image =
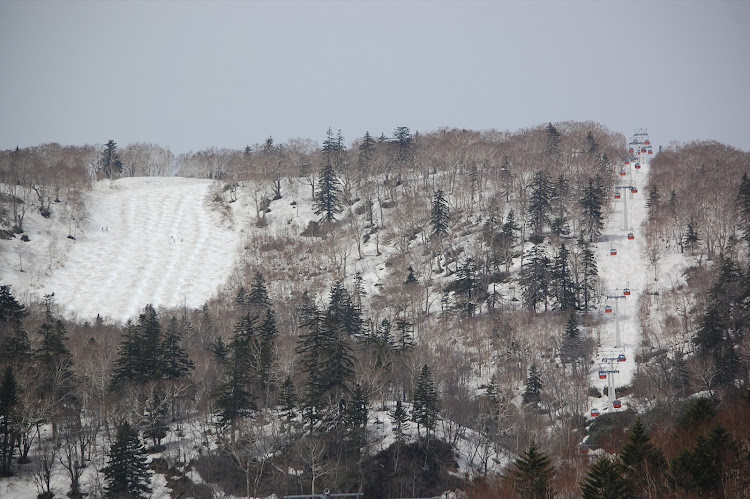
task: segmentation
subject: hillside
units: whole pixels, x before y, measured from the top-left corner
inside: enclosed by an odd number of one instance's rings
[[[276,146],[271,139],[244,151],[210,150],[181,157],[167,169],[196,177],[104,177],[100,168],[88,188],[54,189],[35,206],[42,179],[5,185],[6,219],[23,207],[25,243],[18,236],[0,241],[0,281],[28,308],[29,316],[17,323],[0,314],[3,346],[24,355],[0,356],[0,363],[27,374],[43,367],[41,352],[50,344],[69,348],[54,354],[60,375],[70,372],[71,399],[53,399],[42,376],[18,376],[24,397],[18,413],[45,426],[38,443],[51,442],[59,418],[97,430],[88,448],[113,446],[113,428],[127,418],[141,433],[160,472],[153,482],[158,497],[180,488],[264,497],[274,493],[302,493],[325,486],[337,491],[364,490],[370,496],[436,494],[444,490],[478,486],[499,487],[486,498],[509,493],[500,475],[536,441],[554,460],[553,487],[572,498],[594,460],[580,460],[581,453],[618,455],[637,414],[645,417],[672,461],[695,435],[677,442],[676,423],[690,398],[708,395],[720,418],[744,381],[749,361],[742,333],[745,288],[737,284],[745,278],[744,218],[735,216],[742,172],[750,171],[747,155],[712,144],[693,144],[659,154],[629,153],[624,136],[592,123],[565,122],[512,132],[448,130],[412,135],[405,126],[377,142],[367,134],[347,147],[330,131],[321,149],[301,141]],[[703,168],[708,157],[722,162],[729,178],[698,177],[715,201],[711,207],[695,201],[671,172],[679,168]],[[100,493],[106,455],[98,453],[82,480],[90,494]],[[722,338],[706,337],[705,315],[714,308],[734,324]],[[35,394],[49,401],[43,414],[33,416]],[[13,471],[31,489],[29,469],[13,464]],[[65,493],[66,476],[58,466],[54,491]],[[12,478],[4,491],[17,496]]]

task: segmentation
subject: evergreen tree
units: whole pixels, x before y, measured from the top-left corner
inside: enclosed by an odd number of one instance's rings
[[[279,396],[278,402],[281,409],[284,413],[285,417],[288,421],[296,417],[297,397],[295,388],[291,378],[287,376],[282,384]]]
[[[597,284],[598,282],[598,268],[594,251],[585,239],[582,236],[578,241],[579,248],[581,249],[581,262],[579,266],[579,275],[577,279],[578,284],[577,288],[578,294],[578,309],[587,313],[594,308]]]
[[[513,252],[513,248],[517,240],[516,233],[522,228],[516,221],[514,211],[511,209],[508,213],[504,224],[503,222],[499,247],[502,259],[505,265],[505,273],[509,272],[510,266],[512,264]]]
[[[396,328],[398,332],[398,336],[395,347],[397,352],[402,353],[409,349],[413,346],[413,324],[410,322],[403,319],[398,319],[396,322]]]
[[[617,498],[625,499],[631,496],[631,492],[629,483],[623,475],[621,467],[606,456],[601,456],[589,471],[585,479],[581,485],[582,497],[586,499]]]
[[[330,223],[336,220],[336,215],[343,211],[343,207],[341,199],[341,186],[340,181],[334,169],[333,165],[330,161],[326,161],[321,170],[317,185],[317,191],[315,197],[315,214],[320,216],[320,221]]]
[[[546,153],[549,155],[555,155],[559,153],[559,148],[561,137],[559,131],[550,122],[546,128],[547,134],[547,144]]]
[[[271,305],[271,301],[269,297],[264,276],[260,272],[256,271],[247,298],[247,303],[253,305],[259,309],[266,308]]]
[[[582,217],[581,222],[581,234],[588,236],[589,242],[593,242],[600,234],[604,226],[604,221],[602,211],[604,200],[604,193],[601,184],[601,180],[597,175],[596,179],[589,179],[583,195],[579,202]]]
[[[406,276],[405,284],[413,284],[418,282],[418,281],[414,273],[414,268],[410,265],[407,270],[407,278]]]
[[[529,447],[522,456],[518,457],[515,462],[515,466],[508,477],[512,482],[518,497],[529,498],[547,499],[552,496],[552,491],[549,483],[553,473],[550,463],[550,458],[543,453],[539,452],[535,442],[532,441]]]
[[[535,173],[529,186],[531,192],[529,202],[529,220],[533,233],[537,237],[541,237],[544,227],[549,224],[550,219],[551,207],[552,187],[547,172],[540,170]]]
[[[535,364],[531,364],[526,382],[526,386],[523,398],[524,403],[531,404],[538,404],[541,399],[541,391],[542,385],[540,372]]]
[[[112,178],[117,174],[121,174],[123,170],[123,164],[119,157],[119,153],[115,141],[110,139],[105,146],[100,162],[100,169],[107,178]]]
[[[592,132],[588,131],[586,136],[587,144],[587,152],[592,153],[597,153],[599,150],[599,145],[598,145]]]
[[[106,497],[111,498],[148,498],[151,494],[151,474],[143,446],[136,432],[126,420],[119,428],[115,440],[110,449],[108,465],[103,469],[106,483],[105,487]]]
[[[16,298],[13,296],[10,285],[2,285],[0,288],[0,333],[2,333],[5,325],[11,325],[24,319],[29,313],[25,306],[18,302]]]
[[[235,331],[228,348],[229,353],[223,365],[223,379],[218,391],[218,398],[217,405],[219,412],[219,421],[223,426],[235,424],[238,419],[247,415],[255,408],[255,398],[252,393],[250,385],[253,370],[251,353],[251,349],[255,333],[252,319],[248,314],[241,317],[235,327]]]
[[[737,202],[739,213],[740,223],[744,238],[750,242],[750,180],[748,177],[747,173],[744,173],[741,182],[737,196]]]
[[[626,476],[636,491],[647,491],[652,489],[655,483],[661,483],[661,478],[667,469],[667,462],[661,450],[657,448],[651,443],[639,416],[636,420],[629,438],[629,442],[624,446],[620,456],[624,466]]]
[[[685,450],[676,457],[672,462],[670,473],[670,482],[675,488],[679,488],[689,493],[697,494],[702,497],[711,496],[720,489],[724,473],[730,458],[737,455],[737,449],[726,429],[720,426],[715,426],[708,436],[699,434],[694,448]]]
[[[509,203],[510,193],[513,187],[513,177],[514,177],[509,160],[506,155],[501,163],[500,172],[500,179],[502,188],[504,193],[505,193],[506,203]]]
[[[579,329],[576,313],[571,311],[565,330],[560,353],[561,360],[563,364],[573,364],[575,370],[579,362],[583,362],[585,355],[583,341]]]
[[[180,380],[188,377],[190,372],[194,369],[194,363],[189,357],[187,353],[181,346],[182,336],[177,319],[172,317],[167,329],[166,334],[160,347],[161,357],[160,370],[161,378],[169,380]]]
[[[359,383],[357,383],[353,391],[352,398],[347,404],[346,413],[346,425],[351,435],[353,441],[357,449],[366,442],[366,433],[368,417],[368,401]]]
[[[691,254],[700,239],[699,235],[695,227],[695,223],[692,217],[691,217],[688,222],[684,237],[683,238],[683,245],[691,249]]]
[[[144,312],[139,316],[138,323],[134,325],[129,321],[126,325],[126,333],[119,347],[111,386],[112,390],[126,382],[144,383],[161,379],[162,358],[163,360],[161,329],[155,309],[149,304],[144,308]]]
[[[649,216],[653,216],[656,212],[659,207],[660,200],[661,196],[656,185],[652,185],[649,187],[649,191],[646,203],[646,207],[648,208]]]
[[[442,189],[438,189],[434,195],[431,211],[431,217],[432,235],[437,237],[439,241],[448,234],[450,215],[450,210],[444,193]]]
[[[4,335],[0,335],[1,340],[0,343],[0,364],[7,362],[18,364],[23,364],[30,360],[32,355],[31,343],[22,323],[19,319],[12,322],[10,331],[6,331]]]
[[[412,421],[417,422],[417,431],[419,435],[420,428],[425,428],[425,436],[428,440],[430,435],[435,429],[438,417],[438,397],[432,375],[426,363],[421,370],[415,389],[412,412]]]
[[[396,401],[395,410],[389,413],[392,426],[392,431],[397,444],[398,445],[402,444],[406,439],[409,426],[409,416],[400,399]]]
[[[261,390],[266,391],[273,387],[272,370],[272,366],[275,360],[275,341],[278,334],[276,323],[276,316],[273,310],[267,309],[264,317],[258,328],[258,343],[256,356],[257,356],[257,377]]]
[[[520,274],[520,283],[522,287],[522,297],[524,305],[532,311],[536,311],[539,304],[543,304],[546,311],[548,304],[550,276],[550,263],[549,259],[541,245],[537,244],[528,253]]]
[[[17,427],[18,421],[17,407],[19,403],[19,395],[20,389],[11,366],[7,366],[3,372],[2,379],[0,379],[0,477],[6,477],[11,475],[11,463],[13,458],[16,440],[19,430]]]
[[[359,147],[359,163],[361,167],[367,169],[370,163],[374,157],[375,147],[376,142],[373,138],[369,133],[367,130]]]
[[[413,154],[414,139],[408,127],[400,126],[395,129],[394,134],[394,142],[398,145],[397,160],[401,163],[408,163],[411,161]]]
[[[466,316],[470,318],[474,316],[479,289],[479,281],[476,275],[477,271],[473,258],[470,257],[465,259],[464,263],[460,266],[456,275],[455,287],[456,293],[456,300],[459,308],[465,312]]]
[[[570,254],[565,244],[561,244],[559,250],[552,263],[551,278],[553,299],[555,308],[559,310],[566,310],[573,309],[576,304],[576,300],[575,285],[573,276],[573,272],[570,266]]]

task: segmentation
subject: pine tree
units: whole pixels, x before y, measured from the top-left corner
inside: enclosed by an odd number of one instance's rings
[[[522,456],[518,457],[515,462],[515,466],[508,477],[513,483],[517,497],[530,498],[547,499],[552,496],[552,491],[549,483],[553,473],[550,463],[550,458],[543,453],[539,452],[535,442],[532,441],[529,447]]]
[[[431,217],[432,235],[437,237],[439,241],[448,234],[450,215],[450,210],[444,193],[442,189],[438,189],[434,195],[431,211]]]
[[[398,146],[397,160],[401,163],[409,163],[413,157],[412,151],[414,143],[414,139],[408,127],[400,126],[395,129],[394,134],[394,141]]]
[[[359,163],[362,168],[368,169],[371,162],[374,156],[376,142],[369,133],[367,130],[359,147]]]
[[[396,401],[395,410],[389,413],[392,426],[392,431],[397,444],[403,443],[406,439],[409,426],[409,416],[400,399]]]
[[[257,350],[257,377],[261,391],[269,391],[273,386],[272,371],[272,367],[275,360],[275,341],[278,334],[276,323],[276,316],[273,310],[267,309],[264,317],[258,328],[259,335]]]
[[[624,466],[625,474],[636,491],[647,491],[653,488],[653,483],[660,483],[662,475],[667,471],[667,462],[661,450],[657,448],[651,443],[639,416],[636,420],[629,438],[629,442],[624,446],[620,456]]]
[[[111,498],[149,498],[151,493],[151,473],[149,469],[145,451],[136,431],[135,431],[126,420],[119,428],[109,453],[109,460],[107,466],[103,469],[106,483],[105,487],[106,497]]]
[[[477,296],[479,292],[479,282],[476,275],[477,271],[473,258],[470,257],[465,259],[464,263],[460,266],[456,275],[455,289],[456,291],[456,300],[459,308],[464,311],[469,318],[473,317],[475,312]]]
[[[185,379],[194,368],[194,363],[189,357],[187,353],[181,346],[182,336],[176,317],[172,317],[170,321],[164,338],[160,347],[161,356],[160,369],[160,374],[162,379],[173,380],[178,380]]]
[[[536,244],[529,252],[522,268],[519,281],[522,287],[522,297],[524,305],[530,310],[535,312],[539,304],[544,304],[545,311],[548,305],[550,276],[550,263],[549,259],[541,245]]]
[[[560,354],[561,360],[563,364],[573,364],[574,371],[579,361],[584,360],[583,341],[579,329],[576,313],[571,310],[564,334]]]
[[[554,307],[559,310],[566,310],[573,309],[576,304],[576,300],[575,285],[573,277],[573,272],[570,266],[570,254],[565,244],[561,244],[559,250],[552,263],[551,277],[552,287],[552,292],[554,300]]]
[[[343,207],[341,199],[341,185],[338,177],[330,160],[327,160],[324,164],[319,175],[317,186],[317,191],[315,197],[315,214],[320,216],[320,222],[330,223],[336,220],[336,215],[343,211]]]
[[[552,187],[547,172],[540,170],[535,173],[529,186],[531,191],[528,210],[529,214],[529,220],[533,233],[537,237],[541,237],[544,227],[549,224],[550,219],[551,207]]]
[[[547,144],[546,153],[549,155],[555,155],[559,152],[559,148],[561,137],[559,132],[556,127],[553,126],[551,121],[546,128],[547,134]]]
[[[594,308],[594,302],[598,280],[598,268],[594,251],[582,236],[578,241],[578,245],[581,250],[581,262],[579,266],[579,275],[577,279],[578,285],[577,289],[578,295],[578,309],[587,313]]]
[[[413,284],[418,282],[418,281],[414,273],[414,268],[410,265],[407,270],[407,276],[405,282],[405,284]]]
[[[7,366],[3,372],[2,379],[0,379],[0,477],[6,477],[11,475],[11,464],[13,457],[17,435],[19,431],[17,427],[18,423],[17,406],[19,402],[19,395],[20,389],[11,366]]]
[[[537,367],[535,364],[531,364],[526,382],[526,386],[523,397],[524,403],[531,404],[538,404],[541,399],[541,389],[542,387],[541,376]]]
[[[110,139],[105,146],[100,162],[100,169],[106,178],[112,178],[117,174],[121,174],[123,170],[123,164],[119,157],[119,153],[115,141]]]
[[[581,234],[588,236],[589,242],[593,242],[600,234],[604,226],[604,221],[602,213],[602,209],[604,201],[604,194],[601,185],[601,180],[597,175],[596,179],[589,179],[584,191],[583,197],[578,201],[581,208]]]
[[[413,346],[413,323],[403,319],[398,319],[396,323],[396,328],[398,332],[395,348],[398,353],[403,353]]]
[[[587,152],[592,153],[597,153],[599,150],[599,145],[598,145],[592,132],[588,131],[586,136],[587,144]]]
[[[284,414],[287,422],[296,417],[297,397],[295,388],[291,378],[287,376],[282,384],[278,400],[279,405]]]
[[[421,370],[415,389],[412,413],[412,421],[416,422],[418,435],[420,431],[420,427],[425,429],[425,436],[427,440],[435,429],[438,417],[438,398],[432,375],[426,363]]]
[[[2,285],[0,288],[0,333],[2,333],[4,325],[11,324],[22,321],[29,313],[25,306],[18,302],[16,298],[13,296],[10,285]]]
[[[584,499],[619,498],[630,498],[631,492],[629,483],[623,475],[621,467],[606,456],[601,456],[589,471],[581,486],[582,495]]]
[[[646,202],[646,206],[649,212],[649,216],[653,216],[656,212],[659,207],[660,201],[661,196],[656,185],[650,185],[648,196]]]
[[[691,249],[691,255],[693,252],[695,247],[700,239],[699,235],[695,227],[695,223],[692,217],[691,217],[688,222],[684,237],[683,238],[683,245]]]
[[[724,469],[732,455],[737,456],[737,449],[729,434],[722,426],[718,425],[707,435],[698,435],[694,449],[686,449],[676,457],[672,462],[670,473],[670,481],[674,487],[678,487],[689,493],[697,494],[702,497],[711,496],[721,487]]]
[[[357,449],[365,443],[366,439],[366,433],[368,417],[368,400],[359,383],[357,383],[354,388],[351,400],[348,402],[346,410],[346,425],[351,435],[353,441]]]
[[[513,187],[513,177],[514,177],[509,160],[506,155],[501,163],[500,170],[500,179],[502,188],[504,193],[505,193],[506,203],[509,203],[510,194]]]
[[[269,297],[264,276],[260,272],[256,271],[247,297],[247,303],[260,309],[268,307],[271,305],[271,301]]]
[[[218,398],[217,405],[219,412],[219,421],[223,426],[230,425],[234,427],[235,422],[240,418],[249,414],[251,410],[255,408],[255,398],[251,391],[250,382],[253,371],[251,353],[251,346],[254,340],[255,333],[252,318],[248,315],[241,317],[235,327],[235,331],[228,348],[229,353],[223,365],[223,379],[218,391]]]
[[[737,196],[737,203],[739,211],[739,216],[741,223],[741,227],[745,240],[750,241],[750,180],[748,177],[747,173],[744,173],[741,182]]]

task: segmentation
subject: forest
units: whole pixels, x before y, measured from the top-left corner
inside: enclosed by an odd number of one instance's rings
[[[214,148],[176,155],[155,144],[46,145],[0,152],[0,254],[3,265],[25,273],[38,260],[50,271],[65,264],[65,250],[91,230],[89,196],[95,185],[111,188],[130,177],[186,177],[213,180],[205,203],[222,224],[242,232],[242,248],[230,278],[202,307],[158,307],[146,301],[129,321],[70,315],[51,292],[39,297],[7,281],[0,288],[0,492],[22,478],[33,483],[38,497],[256,497],[332,493],[362,493],[365,498],[428,497],[502,498],[507,497],[750,497],[750,336],[750,153],[712,141],[672,145],[644,159],[643,171],[630,170],[629,137],[593,122],[558,122],[515,131],[441,129],[422,133],[405,127],[348,141],[330,128],[322,140],[296,139],[277,144],[272,137],[238,150]],[[629,374],[614,388],[626,407],[593,416],[610,394],[598,384],[608,331],[610,251],[623,209],[616,200],[621,190],[645,217],[626,239],[637,234],[630,280],[642,275],[644,284],[629,296],[633,312],[621,327],[637,341],[628,352]],[[38,251],[31,248],[42,236],[26,229],[33,216],[65,230],[66,240]]]

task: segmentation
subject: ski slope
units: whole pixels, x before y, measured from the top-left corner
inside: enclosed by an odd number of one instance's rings
[[[85,319],[101,316],[117,321],[124,321],[134,316],[147,304],[169,307],[184,305],[197,308],[206,302],[229,277],[238,254],[239,235],[234,231],[223,227],[218,214],[210,210],[206,200],[212,180],[146,177],[118,179],[110,189],[110,183],[100,182],[90,196],[88,203],[89,218],[82,233],[70,248],[63,266],[52,271],[50,275],[41,281],[36,292],[40,295],[55,293],[55,301],[70,315]]]
[[[603,304],[598,312],[602,315],[603,325],[599,331],[599,343],[594,364],[589,374],[591,385],[599,388],[602,394],[611,381],[614,387],[625,386],[631,382],[635,369],[635,355],[641,344],[641,333],[637,317],[638,298],[648,290],[649,262],[646,255],[645,239],[641,227],[648,216],[644,187],[647,183],[649,168],[645,155],[641,155],[640,171],[632,165],[625,167],[626,176],[620,176],[620,187],[621,199],[614,201],[614,206],[596,249],[596,258],[600,277],[603,282]],[[615,410],[611,401],[619,397],[590,398],[590,409],[597,409],[603,414],[607,411]],[[619,372],[608,374],[604,381],[599,378],[600,369]],[[628,398],[621,398],[621,410],[627,410]],[[615,359],[623,353],[625,361],[608,361],[604,359]],[[612,313],[604,313],[605,304],[612,307]],[[638,193],[633,193],[628,186],[636,187]],[[623,294],[627,288],[631,295]],[[617,343],[617,332],[619,328],[619,343]],[[627,239],[632,232],[634,239]],[[610,254],[615,248],[617,255]],[[614,196],[614,192],[607,195]]]

